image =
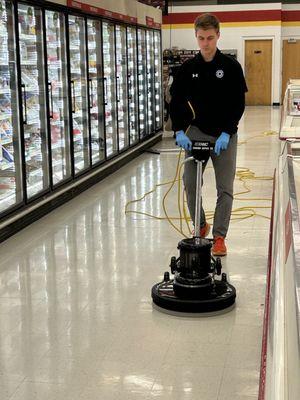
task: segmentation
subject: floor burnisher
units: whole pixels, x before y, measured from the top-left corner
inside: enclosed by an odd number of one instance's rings
[[[200,238],[200,231],[201,192],[203,163],[207,161],[212,148],[210,142],[204,141],[193,141],[192,146],[191,157],[186,158],[185,162],[197,162],[197,168],[196,201],[195,216],[195,232],[193,237],[181,240],[178,244],[179,257],[173,256],[170,263],[171,273],[175,275],[172,280],[168,271],[164,273],[164,277],[163,281],[156,284],[152,287],[152,298],[155,305],[163,309],[183,313],[210,313],[228,309],[235,303],[236,291],[234,287],[228,283],[226,273],[222,273],[222,268],[221,259],[212,257],[211,252],[212,240]],[[222,277],[218,280],[216,276]]]

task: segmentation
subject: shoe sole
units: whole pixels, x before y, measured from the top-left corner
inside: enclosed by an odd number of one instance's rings
[[[227,254],[227,252],[213,252],[212,250],[212,255],[215,256],[226,256]]]

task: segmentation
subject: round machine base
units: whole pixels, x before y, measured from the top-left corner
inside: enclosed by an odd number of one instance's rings
[[[215,283],[215,289],[206,299],[185,299],[176,297],[173,288],[173,279],[166,282],[165,281],[155,284],[152,288],[152,297],[154,304],[163,309],[183,313],[211,313],[217,311],[224,310],[231,306],[235,303],[236,291],[234,287],[227,282],[216,280]]]

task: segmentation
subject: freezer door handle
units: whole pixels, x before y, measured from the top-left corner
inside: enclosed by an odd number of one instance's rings
[[[131,77],[132,75],[130,73],[127,75],[128,79],[128,97],[131,101],[132,98],[132,94],[133,92],[132,85],[133,87]]]
[[[93,86],[93,82],[91,78],[89,80],[90,96],[90,109],[94,108],[93,107],[94,101]]]
[[[25,84],[21,84],[21,86],[23,94],[24,113],[23,118],[23,124],[26,125],[27,123],[27,101],[26,96],[27,98],[26,90],[26,88]]]
[[[109,104],[107,102],[107,78],[105,77],[103,77],[104,89],[104,105],[105,105]]]
[[[120,96],[119,98],[120,92],[120,83],[119,81],[120,77],[118,76],[116,77],[117,81],[117,103],[121,102],[120,101]]]
[[[49,114],[49,118],[52,119],[53,119],[53,92],[52,83],[50,82],[48,82],[48,88],[50,88],[49,92],[50,94],[50,103],[51,107]]]
[[[75,114],[76,112],[75,99],[76,101],[75,96],[75,83],[72,79],[71,83],[72,93],[72,113]]]

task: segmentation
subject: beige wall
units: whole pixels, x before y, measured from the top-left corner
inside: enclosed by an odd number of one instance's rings
[[[152,15],[154,19],[155,22],[161,24],[162,24],[162,11],[159,9],[152,7],[148,6],[149,9],[151,9]]]
[[[57,4],[66,5],[67,4],[67,0],[52,0],[52,2]]]
[[[146,25],[146,16],[153,18],[155,23],[162,23],[162,14],[161,10],[155,8],[138,2],[137,0],[78,0],[79,3],[87,4],[92,6],[97,7],[113,12],[118,13],[132,17],[136,17],[138,19],[138,23]],[[57,4],[67,5],[67,0],[52,0],[53,3],[59,3]]]
[[[154,18],[154,22],[162,24],[162,11],[153,7],[137,2],[137,15],[138,21],[136,21],[140,24],[146,25],[146,17]]]

